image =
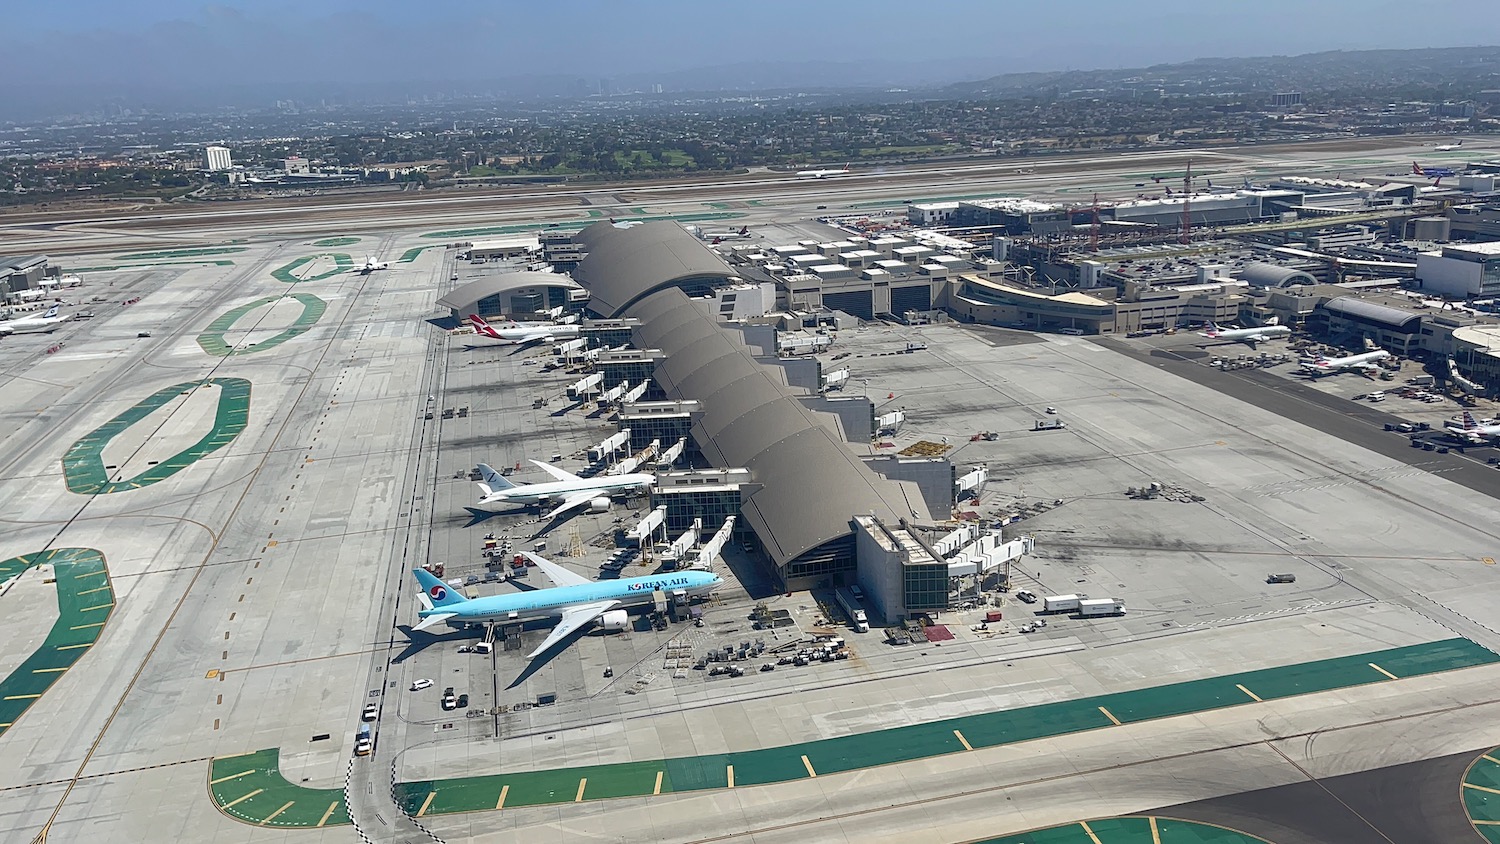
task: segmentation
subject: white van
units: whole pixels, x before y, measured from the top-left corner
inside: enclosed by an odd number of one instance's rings
[[[1062,328],[1058,330],[1060,334],[1072,336],[1081,336],[1086,333],[1081,329],[1073,328]]]

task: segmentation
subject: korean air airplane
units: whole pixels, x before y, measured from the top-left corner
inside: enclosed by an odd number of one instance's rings
[[[687,570],[598,582],[590,580],[534,554],[525,554],[556,585],[552,588],[469,599],[424,569],[416,569],[414,573],[422,589],[418,596],[425,608],[419,611],[420,622],[413,628],[420,631],[445,622],[455,624],[506,621],[516,622],[540,618],[559,618],[557,625],[540,645],[527,656],[533,659],[587,624],[597,621],[603,630],[618,631],[628,628],[629,620],[625,607],[653,603],[655,591],[670,593],[681,591],[690,596],[705,596],[724,582],[721,577],[709,571]]]

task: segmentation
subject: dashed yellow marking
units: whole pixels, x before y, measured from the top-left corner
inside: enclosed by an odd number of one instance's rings
[[[1500,825],[1500,821],[1471,819],[1471,823],[1478,825]]]
[[[105,573],[103,569],[97,569],[76,575],[74,579],[80,579],[91,576],[104,574]]]
[[[1236,687],[1256,702],[1262,702],[1262,699],[1257,695],[1241,684],[1236,684]]]
[[[61,667],[59,668],[47,668],[33,669],[32,673],[60,673],[69,670],[67,667]]]
[[[967,752],[974,749],[960,731],[956,729],[952,732]]]
[[[90,646],[94,643],[82,643],[57,647],[57,650],[67,650],[92,647]]]
[[[1369,663],[1369,667],[1370,667],[1384,675],[1390,679],[1395,680],[1399,679],[1397,676],[1374,663]]]
[[[209,785],[216,785],[225,782],[231,781],[255,773],[255,769],[248,770],[211,780]]]
[[[111,587],[107,585],[98,587],[78,592],[77,595],[80,596],[104,591],[108,591]]]
[[[1481,561],[1486,565],[1490,565],[1492,566],[1496,564],[1495,558],[1489,557],[1484,557]]]
[[[416,816],[420,817],[424,816],[427,810],[435,797],[436,792],[431,790],[424,801]]]
[[[106,622],[98,622],[96,623],[92,623],[70,627],[69,630],[79,630],[105,626]]]
[[[256,751],[252,751],[213,757],[214,761],[219,761],[253,755]]]
[[[658,771],[656,775],[655,784],[653,790],[653,795],[659,795],[661,792],[664,772]]]
[[[587,781],[587,778],[581,778],[579,782],[577,791],[575,797],[575,803],[582,801]]]
[[[264,792],[264,789],[256,789],[230,802],[223,805],[223,809],[231,808],[240,803],[248,800]]]
[[[1160,835],[1157,824],[1157,818],[1154,816],[1149,816],[1148,820],[1153,844],[1161,844]]]
[[[1500,794],[1500,789],[1491,788],[1477,785],[1466,782],[1464,782],[1463,787],[1494,794]]]
[[[816,778],[817,774],[807,755],[802,755],[801,760],[810,777]]]
[[[1116,726],[1121,726],[1122,724],[1112,713],[1103,706],[1098,706],[1098,710]]]
[[[20,700],[37,699],[41,697],[41,694],[25,694],[21,695],[15,695],[5,696],[3,700]]]
[[[1090,827],[1087,822],[1080,822],[1080,825],[1088,836],[1092,844],[1103,844]]]
[[[1487,755],[1482,756],[1481,758],[1494,764],[1500,765],[1500,760],[1486,754]]]
[[[259,825],[263,826],[268,824],[278,816],[289,808],[294,805],[295,801],[289,801],[259,822]]]
[[[206,672],[205,679],[213,679],[220,675],[220,669],[211,669]]]
[[[114,604],[111,600],[111,602],[103,605],[99,605],[82,609],[80,612],[87,612],[96,610],[112,608]]]
[[[316,826],[320,828],[324,826],[333,813],[335,812],[339,805],[339,801],[332,802],[320,819]]]
[[[502,809],[506,800],[508,793],[509,785],[503,785],[496,803],[496,810]]]
[[[727,768],[727,787],[732,789],[734,786],[734,769],[732,765],[728,765]]]

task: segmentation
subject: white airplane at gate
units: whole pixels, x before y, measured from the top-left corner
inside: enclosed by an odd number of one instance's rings
[[[1314,361],[1301,363],[1301,368],[1308,374],[1315,377],[1349,371],[1372,371],[1376,369],[1376,361],[1390,357],[1390,353],[1384,350],[1376,350],[1369,352],[1336,358],[1320,358]]]
[[[4,322],[0,322],[0,336],[14,334],[37,333],[49,333],[53,331],[63,323],[73,318],[73,314],[60,314],[60,304],[55,304],[43,314],[27,316]]]
[[[1481,423],[1468,411],[1464,411],[1461,416],[1462,422],[1457,424],[1451,422],[1444,424],[1447,432],[1460,439],[1477,444],[1485,443],[1500,437],[1500,423],[1494,422]]]
[[[482,479],[478,484],[482,494],[476,506],[467,508],[475,517],[503,511],[521,505],[556,504],[544,517],[550,519],[586,505],[595,513],[608,510],[611,497],[648,489],[657,481],[655,475],[644,473],[609,475],[584,478],[547,463],[531,460],[533,464],[553,477],[555,481],[532,484],[514,484],[486,464],[478,464],[478,469]]]
[[[476,314],[469,316],[468,320],[477,336],[513,344],[551,343],[559,339],[571,339],[579,336],[580,326],[575,323],[547,323],[533,322],[521,323],[510,320],[500,325],[493,325]]]
[[[1254,346],[1256,343],[1272,339],[1289,337],[1292,333],[1290,327],[1279,325],[1277,318],[1273,317],[1263,326],[1250,328],[1230,329],[1221,329],[1216,324],[1210,323],[1208,330],[1204,332],[1200,332],[1200,336],[1214,340],[1225,341],[1244,342]]]

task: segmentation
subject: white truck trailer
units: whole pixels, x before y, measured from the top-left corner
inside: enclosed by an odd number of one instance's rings
[[[859,599],[849,587],[843,587],[836,590],[837,601],[845,613],[851,626],[859,633],[868,632],[870,628],[867,617]]]
[[[1068,594],[1064,595],[1048,596],[1043,598],[1043,612],[1050,613],[1073,611],[1079,609],[1081,602],[1087,600],[1088,596],[1079,594]]]
[[[1078,607],[1079,612],[1082,617],[1117,616],[1126,614],[1124,601],[1118,598],[1082,599]]]

